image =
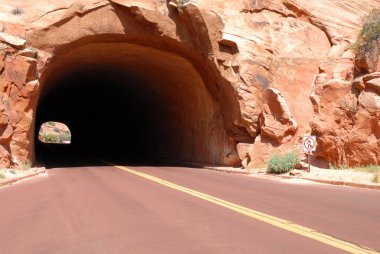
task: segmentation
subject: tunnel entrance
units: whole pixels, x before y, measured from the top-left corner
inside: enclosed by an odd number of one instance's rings
[[[60,162],[71,164],[93,158],[121,162],[162,162],[166,161],[185,162],[194,162],[207,164],[222,165],[235,148],[228,141],[218,101],[212,96],[203,79],[194,66],[184,58],[174,54],[147,47],[124,43],[94,43],[75,47],[63,53],[51,63],[41,80],[41,92],[37,109],[36,127],[50,120],[62,122],[68,125],[74,138],[69,146],[53,148],[36,140],[36,158],[46,164]]]

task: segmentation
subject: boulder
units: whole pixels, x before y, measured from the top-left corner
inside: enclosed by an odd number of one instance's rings
[[[271,139],[280,144],[286,141],[286,138],[294,136],[298,129],[298,125],[293,116],[284,98],[278,90],[271,88],[269,88],[264,91],[264,100],[262,117],[261,123],[261,127],[262,135]]]
[[[0,32],[0,41],[10,45],[11,46],[18,49],[22,49],[25,48],[26,44],[26,40],[21,38],[10,35],[3,32]]]
[[[380,78],[376,78],[374,79],[373,79],[366,81],[365,82],[366,87],[373,89],[379,93],[380,93]]]

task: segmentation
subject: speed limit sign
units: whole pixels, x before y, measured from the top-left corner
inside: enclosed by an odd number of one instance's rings
[[[316,136],[304,136],[303,139],[302,146],[303,144],[303,149],[305,153],[312,153],[310,152],[316,151],[317,142],[316,141]]]

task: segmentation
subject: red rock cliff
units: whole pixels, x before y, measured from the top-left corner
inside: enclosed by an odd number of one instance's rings
[[[379,0],[250,0],[232,1],[210,0],[191,0],[184,4],[173,1],[144,0],[76,1],[12,1],[0,0],[0,48],[2,56],[0,60],[1,113],[0,124],[0,165],[7,166],[34,159],[35,124],[37,105],[57,80],[79,69],[83,70],[95,62],[101,62],[110,69],[120,66],[147,79],[157,81],[158,86],[147,85],[146,89],[156,94],[172,117],[157,123],[158,129],[167,125],[172,127],[173,144],[168,141],[164,158],[227,165],[238,165],[248,151],[252,159],[251,166],[266,160],[274,151],[292,149],[303,134],[312,132],[319,137],[318,155],[336,164],[379,164],[380,126],[379,112],[380,102],[379,64],[373,67],[370,74],[359,76],[354,72],[355,60],[349,46],[355,42],[363,17],[375,8],[380,8]],[[164,143],[163,137],[156,143]],[[102,53],[107,43],[107,52]]]

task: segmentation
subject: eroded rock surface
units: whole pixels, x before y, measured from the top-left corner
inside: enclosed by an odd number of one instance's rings
[[[279,144],[287,142],[287,138],[293,137],[297,131],[298,125],[290,111],[289,107],[286,102],[284,98],[278,90],[269,88],[264,91],[264,96],[263,109],[261,123],[261,134],[266,137],[277,142]]]
[[[376,84],[377,73],[373,73],[362,77],[354,82],[334,83],[330,82],[323,86],[322,98],[320,106],[320,114],[315,118],[311,124],[313,131],[318,137],[318,149],[317,154],[323,157],[333,164],[338,166],[345,165],[361,165],[378,164],[380,161],[379,147],[380,143],[379,129],[380,111],[380,94]]]
[[[88,49],[97,49],[97,59],[109,60],[107,54],[119,54],[120,60],[126,52],[103,51],[93,45],[103,43],[128,44],[151,48],[178,56],[189,62],[195,69],[210,95],[203,94],[198,98],[211,98],[205,111],[204,119],[220,116],[218,123],[211,126],[205,119],[202,137],[207,137],[214,132],[215,140],[208,146],[198,141],[183,149],[184,154],[178,158],[200,162],[229,165],[238,165],[248,151],[251,159],[251,166],[264,161],[276,150],[286,150],[295,146],[301,136],[312,131],[317,135],[320,143],[317,154],[337,164],[379,163],[379,78],[376,73],[360,77],[354,77],[355,68],[370,68],[365,63],[355,64],[349,45],[354,42],[359,31],[361,18],[375,8],[379,8],[378,0],[355,1],[351,0],[264,0],[250,1],[192,0],[180,6],[178,1],[136,0],[83,1],[12,1],[0,0],[1,48],[0,68],[1,114],[0,122],[1,134],[0,141],[1,167],[34,160],[34,122],[38,100],[55,76],[64,75],[65,70],[79,68],[90,62]],[[182,93],[182,98],[186,98],[185,93],[195,93],[190,97],[196,101],[198,89],[193,83],[195,88]],[[156,91],[172,100],[175,92]],[[214,147],[222,147],[223,153],[213,154],[209,152]],[[186,73],[179,73],[174,70],[166,75],[181,75],[187,80]],[[155,73],[152,77],[163,80],[165,75]],[[191,126],[191,119],[182,121],[184,126]],[[152,59],[165,58],[164,54],[157,54]],[[71,52],[75,52],[82,56],[75,59]],[[195,139],[191,135],[183,139],[191,141]],[[210,155],[196,155],[199,150]],[[189,129],[189,133],[197,133],[195,129]],[[371,65],[371,71],[379,67]]]

